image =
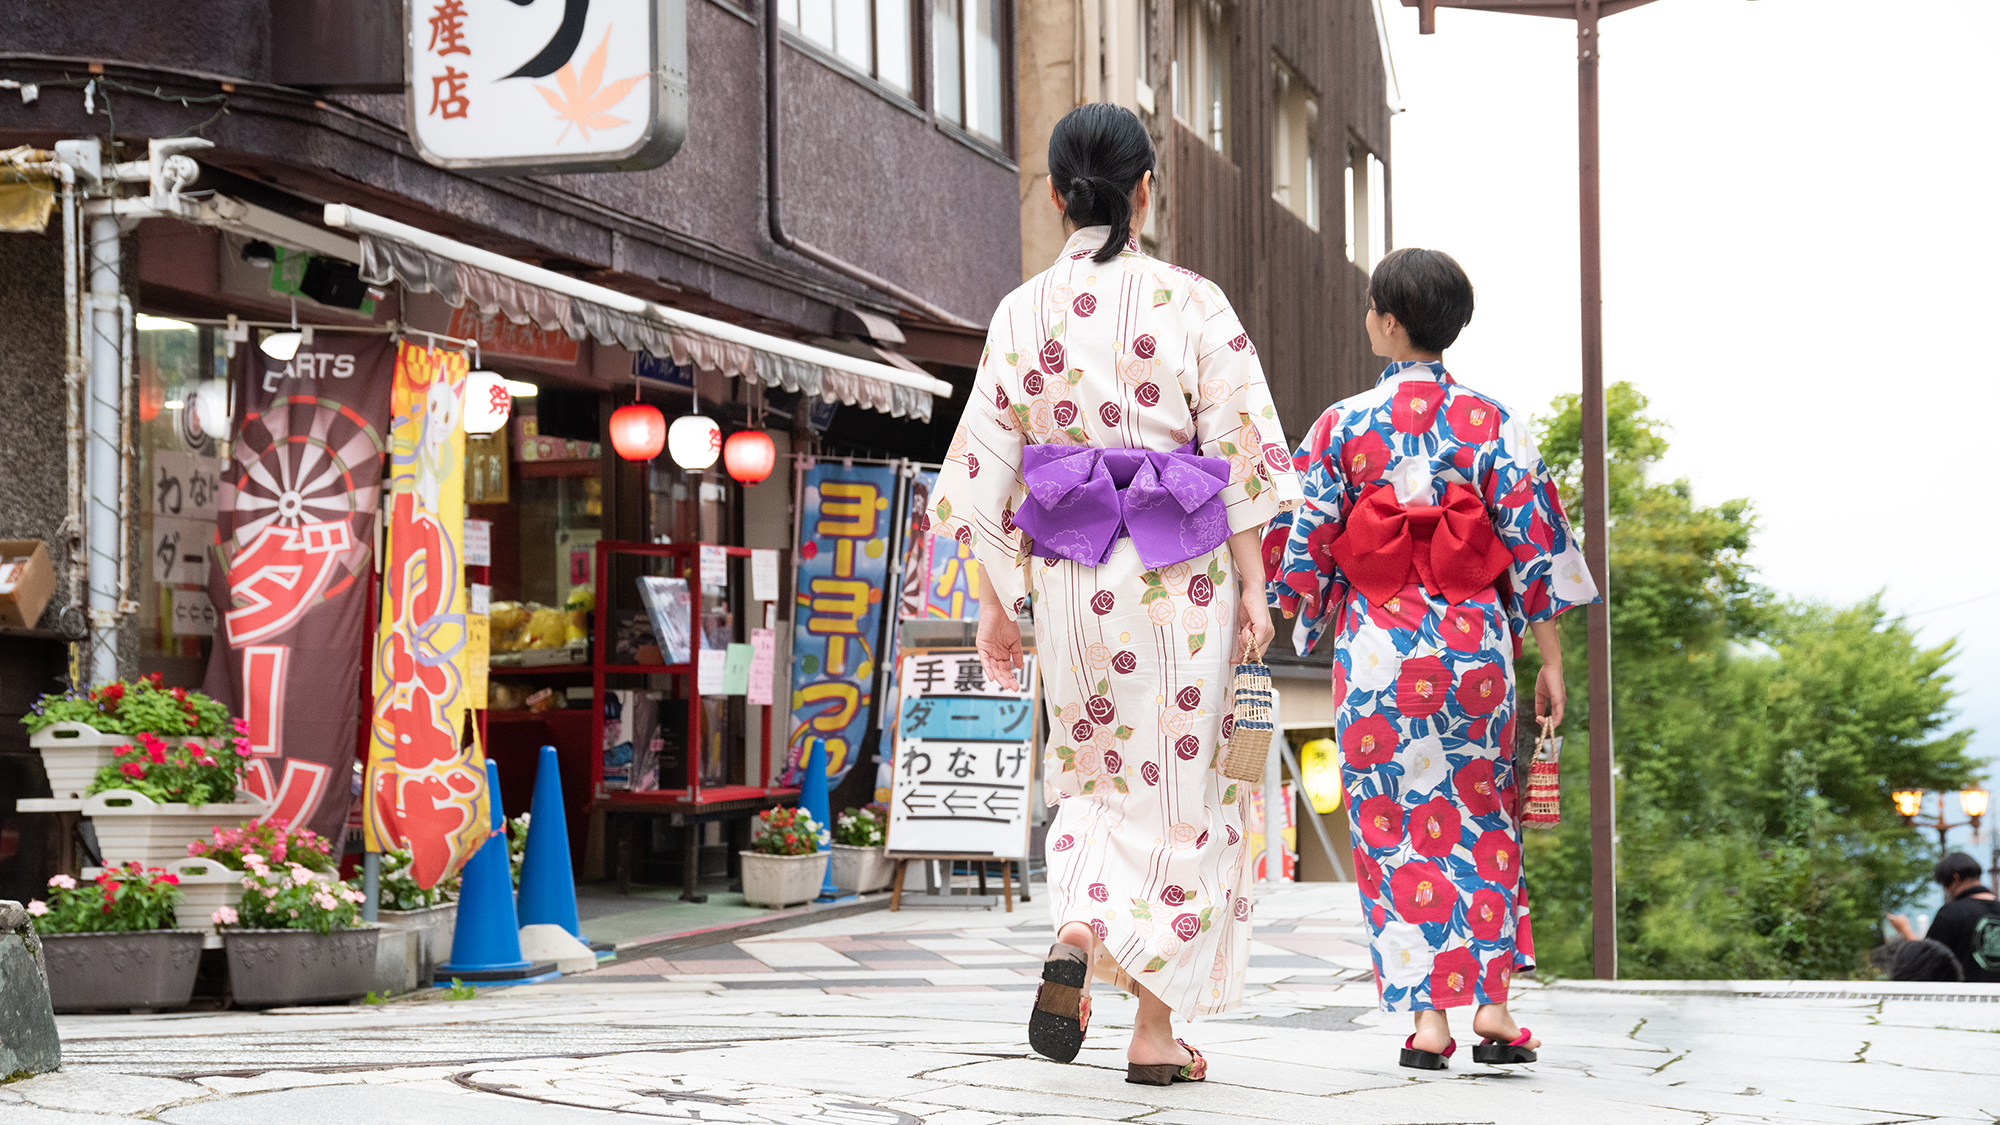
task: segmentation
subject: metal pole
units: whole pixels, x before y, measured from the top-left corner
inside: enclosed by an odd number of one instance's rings
[[[1588,700],[1592,873],[1593,965],[1597,979],[1617,978],[1616,851],[1608,538],[1608,486],[1603,362],[1598,120],[1599,0],[1575,0],[1578,37],[1579,210],[1580,220],[1582,374],[1581,423],[1586,562],[1605,600],[1587,608]]]
[[[124,551],[119,486],[123,465],[122,435],[123,389],[120,347],[123,335],[120,312],[120,231],[117,217],[103,214],[92,219],[90,229],[90,367],[86,406],[87,570],[90,641],[89,684],[100,685],[118,679],[118,596]]]
[[[362,904],[362,920],[371,923],[378,921],[380,886],[380,872],[381,856],[379,852],[368,851],[363,854],[362,872],[364,900]]]

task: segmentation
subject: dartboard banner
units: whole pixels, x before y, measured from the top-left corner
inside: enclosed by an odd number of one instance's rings
[[[394,344],[384,336],[322,332],[287,360],[276,360],[255,347],[239,347],[233,360],[237,423],[217,502],[216,542],[208,576],[211,601],[222,610],[205,690],[232,703],[248,727],[250,759],[244,788],[274,805],[268,816],[341,840],[352,802],[351,772],[356,750],[360,677],[393,378]]]

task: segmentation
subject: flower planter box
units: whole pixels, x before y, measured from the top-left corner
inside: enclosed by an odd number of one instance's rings
[[[244,892],[242,884],[243,873],[231,869],[212,859],[185,856],[162,865],[178,877],[183,894],[176,910],[176,925],[189,929],[212,930],[214,926],[212,914],[223,907],[236,907],[240,902]]]
[[[215,825],[232,825],[266,815],[270,805],[255,800],[197,805],[155,802],[139,792],[113,788],[85,798],[81,811],[93,823],[103,861],[110,866],[136,860],[144,865],[166,867],[174,861],[188,857],[188,843],[207,836]]]
[[[185,1006],[192,995],[204,937],[199,930],[177,929],[127,932],[42,935],[52,1006],[57,1013],[107,1009],[148,1010]]]
[[[113,762],[116,748],[133,743],[132,736],[102,733],[90,725],[78,722],[58,722],[31,736],[29,745],[40,752],[54,800],[76,800],[82,798],[100,768]]]
[[[811,901],[819,895],[826,876],[830,853],[820,852],[797,856],[781,856],[745,850],[741,853],[744,898],[749,904],[777,908]]]
[[[886,846],[867,847],[833,844],[832,848],[831,871],[832,880],[837,887],[859,893],[863,893],[886,889],[892,881],[894,865],[886,856]]]
[[[361,997],[371,989],[375,978],[379,927],[336,930],[326,936],[307,930],[225,929],[224,944],[232,998],[237,1005],[256,1007],[347,1001]]]
[[[434,967],[449,957],[455,929],[458,904],[455,900],[433,906],[404,911],[378,910],[378,923],[386,930],[406,930],[415,933],[419,942],[419,970],[417,984],[421,986],[432,980]]]

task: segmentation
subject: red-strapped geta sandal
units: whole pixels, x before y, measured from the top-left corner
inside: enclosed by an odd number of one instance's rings
[[[1084,991],[1089,971],[1087,953],[1073,945],[1058,943],[1051,948],[1045,962],[1029,1025],[1030,1045],[1036,1052],[1055,1061],[1066,1063],[1072,1061],[1080,1051],[1090,1018],[1090,999]]]
[[[1414,1048],[1414,1033],[1406,1039],[1400,1054],[1399,1065],[1408,1068],[1428,1070],[1447,1070],[1447,1061],[1455,1052],[1456,1046],[1455,1039],[1449,1039],[1443,1052],[1431,1052]]]
[[[1484,1039],[1472,1049],[1474,1062],[1489,1065],[1514,1065],[1538,1061],[1538,1053],[1525,1045],[1534,1037],[1529,1029],[1523,1026],[1514,1040],[1505,1043],[1491,1038]]]
[[[1201,1053],[1183,1040],[1176,1039],[1177,1045],[1188,1051],[1192,1060],[1186,1064],[1146,1064],[1128,1063],[1127,1083],[1167,1086],[1175,1082],[1198,1082],[1206,1080],[1207,1062]]]

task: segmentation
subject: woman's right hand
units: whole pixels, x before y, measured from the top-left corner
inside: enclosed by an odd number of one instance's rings
[[[998,608],[996,599],[982,597],[977,621],[976,648],[986,678],[1006,691],[1021,691],[1017,674],[1024,666],[1020,629],[1013,615]]]

